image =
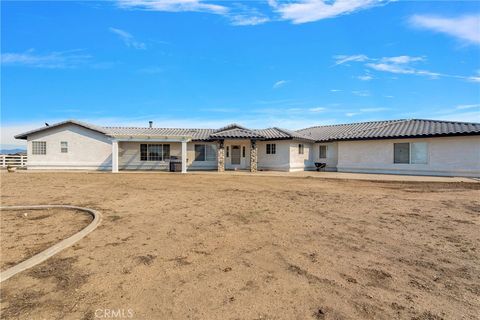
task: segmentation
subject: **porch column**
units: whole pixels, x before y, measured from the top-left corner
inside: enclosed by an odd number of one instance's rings
[[[118,172],[118,141],[116,140],[112,140],[112,173],[114,173]]]
[[[181,144],[181,157],[182,173],[186,173],[187,171],[187,143],[186,141],[182,141]]]
[[[256,140],[251,140],[250,157],[250,172],[257,172],[257,145]]]
[[[224,141],[222,140],[218,142],[217,147],[217,168],[218,172],[224,172],[225,170],[225,156]]]

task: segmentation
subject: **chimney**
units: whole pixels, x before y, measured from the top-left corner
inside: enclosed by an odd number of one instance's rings
[[[152,128],[153,126],[153,121],[149,121],[149,128]]]

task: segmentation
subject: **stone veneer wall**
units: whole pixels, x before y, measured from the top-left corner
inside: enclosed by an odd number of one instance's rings
[[[257,145],[256,141],[251,141],[250,147],[251,145],[250,152],[250,172],[257,172],[257,150]]]
[[[223,142],[219,142],[217,145],[217,154],[218,168],[218,172],[224,172],[225,170],[225,150]]]

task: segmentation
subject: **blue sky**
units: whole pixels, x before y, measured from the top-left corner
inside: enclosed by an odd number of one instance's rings
[[[145,126],[152,119],[156,126],[179,127],[218,127],[233,122],[256,128],[275,126],[296,129],[315,125],[401,118],[424,118],[480,122],[480,4],[475,1],[454,2],[345,0],[265,1],[137,0],[95,1],[3,1],[1,5],[1,100],[2,148],[23,144],[13,139],[13,134],[54,122],[72,118],[104,125],[128,125]]]

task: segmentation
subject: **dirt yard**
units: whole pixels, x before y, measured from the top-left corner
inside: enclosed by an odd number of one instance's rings
[[[1,237],[0,246],[0,268],[2,271],[7,269],[46,249],[81,230],[85,227],[92,221],[92,217],[80,211],[53,208],[55,209],[29,210],[2,210],[0,214],[0,233]]]
[[[17,173],[1,175],[2,205],[68,204],[98,209],[104,216],[101,226],[77,244],[45,262],[2,283],[1,317],[5,319],[103,319],[108,318],[164,319],[478,319],[480,309],[480,184],[466,183],[371,182],[297,177],[240,176],[208,174],[188,175],[154,173],[132,174],[70,173]],[[35,221],[9,222],[2,219],[2,251],[12,247],[3,245],[6,237],[14,237]],[[57,233],[60,225],[67,227],[73,220],[66,218],[52,220],[51,231]]]

